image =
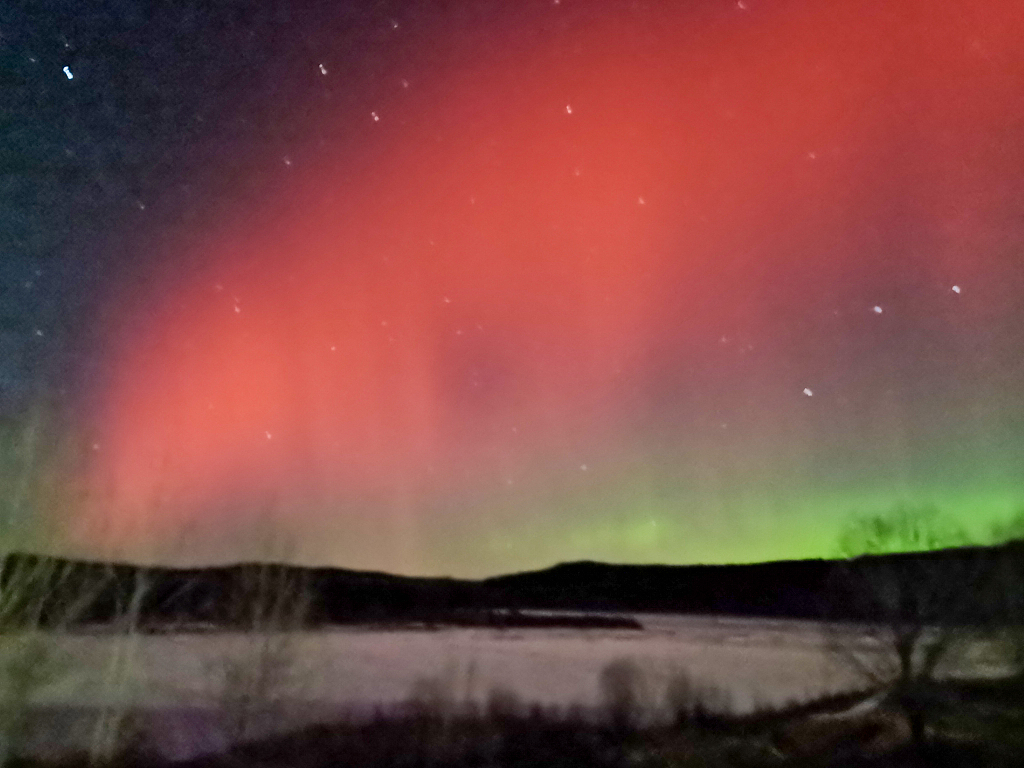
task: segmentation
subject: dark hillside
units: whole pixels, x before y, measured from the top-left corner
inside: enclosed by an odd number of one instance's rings
[[[985,581],[998,569],[1024,575],[1024,543],[1018,542],[997,547],[951,549],[938,552],[865,557],[850,561],[809,560],[743,565],[615,565],[592,562],[566,563],[543,570],[495,577],[478,581],[449,578],[420,578],[333,568],[305,568],[282,565],[241,564],[201,568],[139,568],[129,565],[74,561],[46,561],[32,555],[10,555],[0,575],[1,582],[26,564],[49,562],[54,595],[48,602],[51,616],[69,593],[90,591],[95,597],[77,618],[78,623],[108,622],[138,582],[148,585],[142,609],[143,626],[154,629],[176,626],[231,626],[239,601],[239,587],[265,569],[308,595],[310,601],[309,622],[316,625],[352,623],[512,626],[520,611],[532,609],[567,612],[664,612],[782,618],[819,619],[827,607],[830,617],[858,618],[830,586],[838,567],[863,575],[895,563],[921,562],[977,593],[974,603],[981,614],[995,607]],[[969,583],[954,575],[973,573]]]
[[[482,585],[492,601],[518,607],[612,611],[669,612],[704,614],[725,614],[809,618],[821,616],[821,597],[833,564],[829,561],[813,560],[746,565],[676,566],[612,565],[590,562],[567,563],[542,571],[503,576],[485,580]]]

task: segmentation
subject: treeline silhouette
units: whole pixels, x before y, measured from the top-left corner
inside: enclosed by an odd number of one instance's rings
[[[141,630],[231,629],[239,585],[262,568],[287,577],[293,589],[301,588],[310,604],[304,620],[310,626],[354,624],[425,624],[504,627],[557,626],[640,628],[627,614],[648,612],[793,619],[867,619],[855,600],[846,600],[834,576],[840,564],[845,574],[870,571],[913,559],[925,559],[941,572],[960,574],[969,562],[978,580],[959,587],[976,591],[972,615],[959,619],[984,621],[999,612],[997,590],[986,590],[986,575],[1012,568],[1024,573],[1024,541],[989,547],[963,547],[924,553],[864,556],[849,560],[780,561],[759,564],[675,566],[657,565],[618,565],[584,561],[557,565],[547,569],[476,580],[413,577],[335,568],[311,568],[269,563],[250,563],[198,568],[142,567],[129,564],[66,560],[16,553],[0,560],[0,593],[8,577],[29,565],[49,561],[54,583],[46,589],[41,614],[43,626],[64,615],[68,596],[92,591],[92,596],[76,616],[75,625],[102,624],[116,620],[126,595],[143,579],[147,585],[140,605]]]

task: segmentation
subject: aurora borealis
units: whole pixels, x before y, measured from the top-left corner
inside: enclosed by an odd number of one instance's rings
[[[140,552],[202,529],[206,542],[183,546],[191,558],[232,558],[231,538],[258,514],[277,518],[303,561],[420,574],[483,575],[583,558],[623,562],[726,562],[829,555],[846,518],[899,504],[934,504],[976,532],[1024,505],[1024,19],[1010,0],[697,1],[647,4],[612,0],[498,4],[470,0],[459,4],[400,4],[335,51],[284,33],[318,20],[292,21],[272,43],[292,63],[239,90],[239,113],[273,139],[229,179],[233,144],[212,160],[198,218],[141,217],[132,225],[139,251],[108,279],[95,323],[99,374],[82,397],[92,446],[82,513],[94,528],[134,537]]]

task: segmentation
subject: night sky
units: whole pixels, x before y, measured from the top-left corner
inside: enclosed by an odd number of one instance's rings
[[[979,536],[1024,505],[1024,16],[1014,0],[771,0],[448,2],[83,2],[10,4],[0,9],[0,225],[4,410],[16,418],[41,392],[60,402],[69,443],[80,449],[67,463],[66,530],[81,549],[182,562],[254,556],[252,528],[271,529],[295,560],[418,574],[485,575],[573,560],[685,563],[830,556],[849,517],[930,504]]]

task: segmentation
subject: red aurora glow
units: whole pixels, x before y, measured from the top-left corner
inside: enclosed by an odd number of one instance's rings
[[[401,61],[389,64],[386,86],[362,114],[339,109],[338,123],[354,137],[338,147],[297,149],[277,197],[224,223],[181,261],[202,266],[146,295],[118,294],[106,352],[110,381],[97,412],[96,483],[114,490],[118,515],[136,518],[166,495],[175,516],[236,508],[265,495],[325,498],[347,493],[411,493],[491,481],[583,444],[609,456],[650,427],[647,415],[673,396],[657,385],[667,366],[675,378],[693,360],[692,386],[709,390],[718,386],[701,350],[723,336],[800,324],[822,296],[853,295],[886,270],[908,265],[878,248],[899,210],[929,231],[930,252],[912,263],[939,283],[1003,269],[993,244],[1010,216],[1004,200],[1021,169],[1020,146],[999,139],[1024,117],[1021,13],[1012,1],[762,2],[664,3],[641,13],[614,1],[555,25],[524,18],[518,26],[434,38],[446,58],[421,49],[403,88]],[[785,377],[802,346],[779,339],[756,375]],[[782,424],[791,408],[780,400],[764,420]]]

